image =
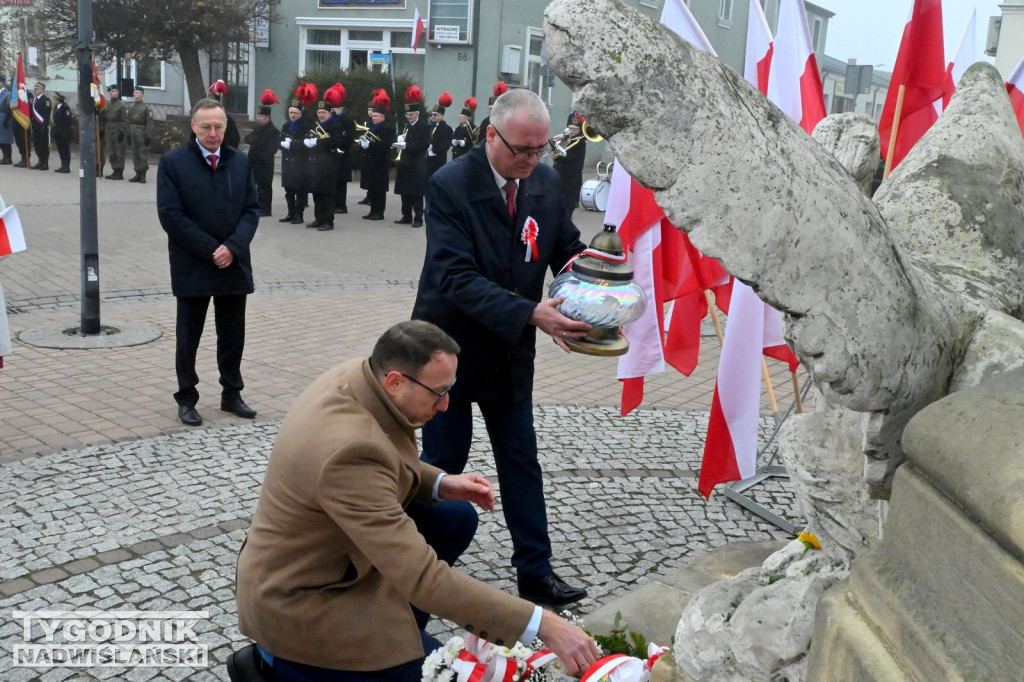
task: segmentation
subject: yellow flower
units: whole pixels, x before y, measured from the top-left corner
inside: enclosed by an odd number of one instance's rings
[[[798,533],[797,538],[809,549],[815,549],[820,550],[821,546],[819,541],[814,533],[805,531]]]

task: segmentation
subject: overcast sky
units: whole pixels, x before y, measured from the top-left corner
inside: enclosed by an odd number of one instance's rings
[[[814,4],[836,13],[829,23],[825,53],[843,61],[855,57],[860,64],[882,65],[879,69],[889,71],[893,68],[905,24],[912,5],[912,0],[813,0]],[[984,52],[989,17],[1000,15],[997,0],[942,0],[945,61],[948,62],[956,50],[972,8],[977,8],[976,35],[977,60],[993,61]]]

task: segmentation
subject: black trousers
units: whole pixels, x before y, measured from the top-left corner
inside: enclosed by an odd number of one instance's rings
[[[333,224],[334,220],[335,197],[334,193],[328,194],[313,193],[314,205],[314,219],[325,224]]]
[[[381,190],[367,190],[370,201],[370,214],[383,215],[385,209],[386,203],[387,189]]]
[[[212,296],[215,313],[215,326],[217,337],[217,362],[222,390],[222,401],[231,401],[239,398],[244,385],[240,370],[245,338],[245,315],[247,295]],[[179,405],[195,406],[199,397],[196,387],[199,382],[195,367],[197,353],[211,297],[207,296],[193,297],[178,296],[177,301],[176,344],[175,365],[179,390],[173,396]]]
[[[38,165],[43,166],[48,166],[49,150],[49,128],[39,127],[32,129],[33,149],[38,159]]]
[[[61,168],[70,168],[71,157],[70,146],[70,139],[64,139],[62,140],[58,139],[55,143],[61,163]]]
[[[286,189],[285,194],[288,211],[288,215],[293,216],[301,216],[308,204],[308,197],[305,192],[299,193]]]
[[[405,195],[401,195],[402,219],[409,219],[422,220],[423,215],[424,197],[422,196]]]
[[[258,199],[262,213],[271,214],[273,190],[273,175],[268,179],[263,179],[257,178],[256,180],[258,195]]]

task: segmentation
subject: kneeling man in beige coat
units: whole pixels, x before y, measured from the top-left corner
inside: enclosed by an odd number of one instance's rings
[[[236,590],[240,631],[256,642],[228,658],[231,680],[419,680],[423,658],[440,644],[424,632],[428,613],[438,615],[493,643],[510,647],[517,640],[528,644],[538,635],[573,672],[585,670],[601,655],[591,637],[555,614],[463,574],[450,566],[471,541],[477,523],[471,502],[490,512],[494,505],[494,491],[488,479],[476,474],[449,475],[419,459],[414,431],[448,405],[448,393],[455,380],[459,345],[439,328],[422,320],[399,323],[380,336],[370,358],[347,361],[328,371],[303,392],[285,418],[271,454],[257,508],[238,561]]]

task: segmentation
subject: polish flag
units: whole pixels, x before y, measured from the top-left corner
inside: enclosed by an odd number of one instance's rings
[[[414,13],[413,26],[412,48],[415,52],[417,48],[418,40],[420,36],[424,31],[424,23],[422,19],[417,6],[416,5]]]
[[[15,89],[16,95],[16,103],[12,101],[11,114],[23,128],[27,130],[30,126],[32,113],[29,104],[22,56],[19,51],[17,59],[17,69]]]
[[[822,84],[809,32],[803,0],[782,0],[779,12],[778,29],[775,38],[768,84],[767,96],[771,101],[810,134],[815,126],[826,115]]]
[[[897,129],[895,148],[891,153],[891,168],[895,168],[938,117],[936,103],[942,99],[946,77],[943,37],[941,0],[914,0],[904,31],[881,117],[879,128],[882,157],[890,159],[890,140],[893,129]],[[896,109],[901,88],[904,92],[901,112],[897,122]]]
[[[26,250],[26,243],[20,220],[15,205],[10,205],[0,213],[0,257]]]
[[[94,101],[95,109],[98,111],[104,109],[106,105],[106,99],[102,92],[102,84],[95,61],[92,62],[92,73],[93,75],[90,87],[91,95]]]
[[[977,61],[976,40],[976,8],[972,8],[967,24],[960,39],[954,59],[947,64],[942,106],[943,110],[947,107],[959,81],[965,71]]]
[[[762,354],[788,363],[791,372],[796,372],[798,361],[783,339],[783,322],[781,313],[761,301],[751,287],[736,280],[733,284],[725,334],[698,484],[698,491],[708,498],[716,484],[748,478],[755,474],[761,397]],[[783,18],[780,14],[779,50],[773,50],[771,34],[759,3],[751,0],[751,13],[748,26],[744,77],[778,106],[796,120],[801,117],[801,126],[810,132],[825,114],[822,97],[820,110],[804,107],[805,102],[814,103],[821,88],[815,65],[813,72],[792,68],[809,49],[810,43],[804,17],[804,31],[789,30],[790,35],[808,37],[805,43],[782,42]],[[790,11],[790,22],[797,13],[792,2],[785,1],[780,12]],[[763,63],[764,55],[773,53],[770,72]],[[817,82],[817,88],[807,88],[810,74]],[[794,44],[807,46],[793,50]],[[802,13],[804,7],[800,2],[797,6]]]
[[[757,88],[763,94],[767,96],[769,76],[774,47],[772,34],[759,0],[750,0],[749,16],[747,25],[746,46],[744,77]]]
[[[1024,133],[1024,56],[1022,56],[1006,84],[1007,90],[1023,135]]]
[[[643,402],[644,376],[665,371],[665,361],[688,376],[695,368],[699,351],[701,319],[708,313],[704,288],[719,287],[718,291],[728,283],[728,273],[713,259],[705,257],[690,245],[688,236],[670,223],[654,198],[653,191],[642,187],[616,161],[606,212],[606,222],[619,225],[618,230],[634,268],[634,279],[645,291],[649,303],[643,317],[624,327],[622,331],[630,343],[629,351],[619,359],[617,376],[622,382],[621,414],[627,414]],[[687,42],[713,55],[714,49],[682,0],[666,0],[660,21]],[[673,301],[669,322],[665,321],[665,305]]]

